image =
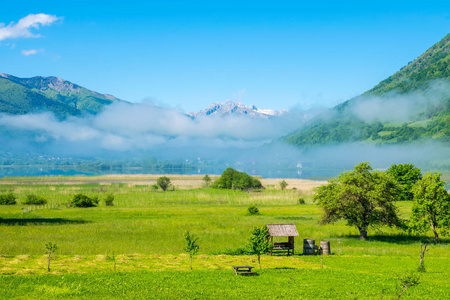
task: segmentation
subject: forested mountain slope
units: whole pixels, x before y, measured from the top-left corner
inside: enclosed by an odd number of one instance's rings
[[[286,137],[285,142],[299,146],[326,145],[353,142],[360,142],[380,144],[389,143],[395,144],[430,139],[445,142],[450,142],[450,33],[448,35],[412,62],[362,95],[347,101],[310,121],[306,126]]]
[[[43,77],[21,78],[6,74],[0,74],[0,112],[12,114],[26,114],[32,112],[52,111],[57,117],[65,117],[71,115],[80,115],[84,113],[89,113],[94,114],[100,112],[104,106],[120,100],[110,95],[102,94],[92,91],[57,77]]]

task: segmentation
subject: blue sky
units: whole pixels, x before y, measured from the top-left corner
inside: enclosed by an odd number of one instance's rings
[[[414,59],[450,32],[450,1],[431,1],[426,2],[402,1],[26,1],[2,3],[0,11],[0,72],[22,77],[41,76],[57,76],[99,92],[112,94],[119,98],[133,102],[149,100],[165,106],[179,108],[186,112],[203,109],[213,102],[222,102],[228,99],[236,100],[262,108],[289,109],[295,107],[306,108],[317,105],[331,106],[363,93]],[[11,33],[20,20],[30,15],[39,13],[57,17],[20,32]]]

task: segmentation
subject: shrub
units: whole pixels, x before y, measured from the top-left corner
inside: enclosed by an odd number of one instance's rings
[[[255,206],[257,205],[252,205],[248,207],[248,213],[251,215],[258,215],[259,213],[259,209]]]
[[[297,202],[297,203],[301,205],[306,204],[306,202],[304,198],[302,197],[300,197]]]
[[[28,194],[26,197],[25,201],[22,202],[22,204],[31,205],[43,205],[47,204],[47,200],[41,196],[40,196],[33,194]]]
[[[244,190],[252,189],[263,188],[261,182],[257,179],[248,175],[247,173],[237,171],[229,166],[222,174],[220,178],[214,181],[210,186],[214,188],[235,189]]]
[[[15,205],[16,203],[16,197],[11,193],[7,193],[9,194],[4,194],[0,195],[0,205]]]
[[[91,198],[83,194],[79,193],[79,194],[74,195],[73,200],[72,198],[71,204],[75,206],[76,207],[95,207],[99,202],[97,195]]]
[[[108,194],[105,199],[104,202],[105,200],[105,206],[114,206],[114,197],[115,199],[114,195],[110,194]]]
[[[152,191],[155,192],[159,189],[159,186],[157,184],[153,184],[151,187]]]

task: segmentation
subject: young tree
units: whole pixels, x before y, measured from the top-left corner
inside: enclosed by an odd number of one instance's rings
[[[288,185],[288,183],[284,180],[280,181],[279,183],[281,190],[284,190]]]
[[[249,239],[248,249],[251,254],[256,254],[258,258],[258,264],[260,269],[261,269],[260,258],[261,254],[264,254],[268,252],[272,246],[270,242],[270,237],[269,230],[267,226],[263,226],[261,227],[256,227],[252,229],[250,238]]]
[[[166,191],[169,187],[171,183],[170,178],[163,176],[164,177],[159,177],[157,180],[157,185],[164,191]]]
[[[398,164],[400,165],[393,164],[387,171],[390,175],[394,177],[401,186],[401,192],[399,196],[398,200],[405,201],[409,201],[413,200],[413,195],[411,191],[413,185],[422,177],[421,170],[417,168],[412,164]]]
[[[50,272],[50,266],[51,256],[58,248],[56,244],[51,244],[53,243],[49,242],[45,245],[48,255],[48,272]]]
[[[424,260],[425,254],[429,249],[427,251],[427,248],[428,244],[422,244],[421,242],[420,259],[420,264],[418,268],[418,271],[421,272],[426,272],[426,269],[424,264]]]
[[[360,233],[360,240],[367,240],[367,231],[369,227],[384,224],[389,226],[400,225],[400,221],[397,215],[397,209],[393,202],[398,194],[399,190],[398,183],[389,175],[383,172],[373,171],[368,162],[363,162],[355,166],[353,171],[341,173],[338,177],[329,181],[329,184],[319,187],[313,199],[316,202],[323,208],[324,214],[321,221],[323,224],[332,223],[342,219],[347,220],[347,225],[357,227]]]
[[[428,173],[413,186],[412,190],[414,197],[412,212],[409,224],[409,231],[413,233],[423,233],[430,229],[433,231],[435,238],[435,244],[439,244],[439,239],[438,230],[443,235],[447,234],[450,227],[450,197],[445,188],[445,182],[440,179],[441,173]]]
[[[210,176],[206,174],[203,178],[204,184],[206,187],[209,187],[211,183],[212,180]]]
[[[189,253],[190,259],[190,268],[192,271],[192,257],[197,253],[199,249],[199,245],[197,244],[198,238],[193,235],[194,234],[191,235],[189,231],[186,231],[184,235],[186,242],[186,246],[184,249],[185,252]]]

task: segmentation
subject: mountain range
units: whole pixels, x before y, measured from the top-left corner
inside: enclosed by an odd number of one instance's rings
[[[292,114],[282,111],[263,109],[228,100],[222,103],[214,103],[204,110],[187,114],[192,118],[200,118],[212,116],[225,117],[236,115],[243,115],[255,119],[271,120],[286,116],[283,120],[297,124],[301,128],[282,138],[287,143],[302,147],[358,142],[373,144],[396,144],[428,139],[450,143],[450,33],[421,55],[394,74],[359,96],[344,102],[312,118]],[[110,95],[98,93],[57,77],[43,77],[21,78],[6,74],[0,74],[0,112],[17,115],[35,112],[51,111],[61,119],[71,116],[80,116],[99,113],[108,105],[118,102],[127,102]]]
[[[44,77],[38,76],[30,78],[21,78],[6,74],[0,74],[0,112],[12,114],[25,114],[33,112],[51,111],[57,116],[61,118],[89,113],[94,114],[100,112],[105,106],[117,101],[123,101],[113,96],[98,93],[57,77]]]

